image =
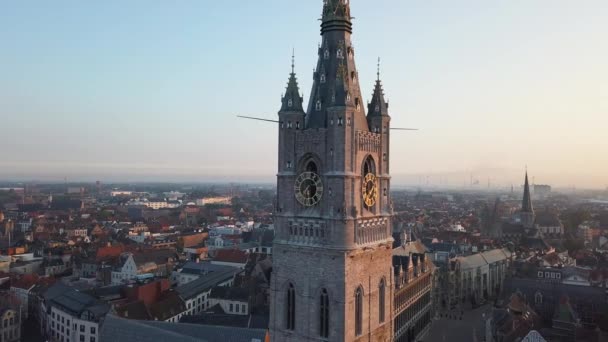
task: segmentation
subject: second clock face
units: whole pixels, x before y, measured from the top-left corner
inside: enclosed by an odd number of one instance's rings
[[[295,196],[298,202],[304,206],[311,207],[319,203],[322,197],[323,193],[323,187],[322,182],[320,176],[313,172],[304,172],[298,176],[295,182],[294,188],[295,192]]]
[[[375,175],[369,172],[365,177],[362,183],[362,190],[363,200],[367,208],[369,208],[375,205],[378,196],[377,185],[377,179]]]

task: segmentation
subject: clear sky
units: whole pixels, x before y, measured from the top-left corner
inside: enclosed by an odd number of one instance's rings
[[[158,179],[163,180],[264,179],[272,182],[276,169],[276,126],[234,118],[238,114],[275,118],[287,80],[292,47],[296,50],[296,66],[302,91],[308,99],[316,57],[322,1],[269,0],[245,1],[178,0],[106,0],[102,1],[59,0],[53,1],[0,1],[0,178],[118,180]],[[371,96],[377,57],[382,56],[382,77],[395,126],[421,128],[420,132],[394,133],[392,143],[392,171],[396,181],[416,183],[423,179],[455,185],[468,181],[470,172],[484,184],[489,176],[493,185],[520,184],[526,164],[538,183],[549,183],[557,186],[606,187],[608,181],[608,1],[604,0],[495,0],[351,0],[356,58],[365,98]]]

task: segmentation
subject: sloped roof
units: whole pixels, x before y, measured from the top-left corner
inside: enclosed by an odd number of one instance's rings
[[[504,249],[495,249],[490,251],[482,252],[481,254],[484,259],[490,264],[507,259],[512,254],[508,251]]]
[[[176,288],[176,290],[184,300],[192,298],[203,292],[207,291],[216,286],[230,279],[234,278],[234,276],[243,271],[239,269],[234,267],[230,267],[223,270],[210,273],[206,275],[202,276],[197,279],[193,281],[183,285]]]
[[[160,321],[164,321],[181,313],[186,311],[186,306],[185,302],[181,299],[177,292],[173,291],[166,293],[163,299],[160,300],[149,307],[149,311],[152,318]]]
[[[93,297],[87,294],[78,291],[61,283],[57,283],[45,292],[44,297],[48,304],[59,307],[60,309],[76,316],[80,316],[81,313],[85,311],[89,311],[99,318],[109,311],[109,306],[106,304],[98,301]]]
[[[235,263],[246,264],[249,255],[245,252],[237,249],[222,249],[217,251],[212,261]]]
[[[256,340],[265,341],[266,334],[266,330],[204,325],[181,323],[174,323],[154,321],[141,321],[122,319],[112,315],[108,315],[100,331],[100,342],[146,342],[150,341],[161,342],[214,342],[218,341],[227,342],[249,342]]]
[[[212,289],[209,297],[212,298],[231,300],[238,301],[247,301],[249,297],[249,290],[244,288],[232,287],[221,286],[217,286]]]

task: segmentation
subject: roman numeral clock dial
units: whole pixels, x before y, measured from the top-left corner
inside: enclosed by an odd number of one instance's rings
[[[310,207],[317,205],[320,201],[322,197],[323,193],[323,187],[322,182],[320,176],[313,172],[304,172],[297,177],[294,187],[295,195],[298,202],[304,206]]]

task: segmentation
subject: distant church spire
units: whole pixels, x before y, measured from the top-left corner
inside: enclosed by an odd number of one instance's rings
[[[292,112],[303,112],[303,98],[300,94],[297,79],[295,72],[295,50],[293,50],[292,53],[290,78],[289,79],[285,94],[282,99],[282,103],[281,112],[291,111]]]
[[[528,176],[527,168],[526,170],[523,199],[522,202],[522,208],[520,214],[521,222],[525,228],[533,228],[535,223],[535,214],[533,208],[530,192]]]
[[[375,86],[371,101],[368,105],[368,117],[381,116],[388,116],[388,103],[385,101],[383,87],[380,78],[380,58],[378,58],[377,74],[377,78]]]
[[[524,193],[522,203],[522,212],[526,212],[531,213],[533,212],[532,200],[531,199],[529,184],[528,175],[528,173],[526,169],[525,180],[524,189]]]

